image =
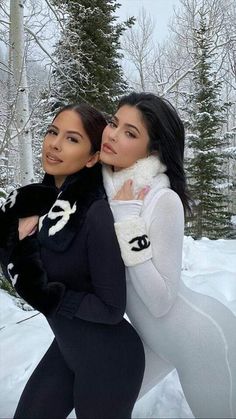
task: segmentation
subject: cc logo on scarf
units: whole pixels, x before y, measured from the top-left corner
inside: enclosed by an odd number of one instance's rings
[[[7,198],[5,202],[2,206],[1,208],[4,213],[7,207],[12,208],[14,205],[16,201],[16,199],[18,192],[19,191],[15,190],[10,193],[10,194]]]
[[[76,202],[72,207],[69,201],[65,200],[57,199],[56,201],[48,213],[40,218],[39,223],[39,231],[41,230],[44,220],[48,220],[49,224],[50,222],[50,227],[48,231],[48,235],[51,236],[62,230],[69,220],[71,215],[75,213],[76,209]],[[50,219],[51,220],[57,220],[55,224],[51,223]]]
[[[146,249],[150,246],[150,242],[147,235],[144,235],[136,237],[129,241],[129,244],[133,244],[136,240],[137,242],[138,247],[132,247],[131,250],[136,251],[140,251]]]

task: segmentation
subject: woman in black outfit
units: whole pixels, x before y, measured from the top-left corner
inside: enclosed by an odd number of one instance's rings
[[[7,265],[8,274],[18,293],[36,309],[44,313],[56,337],[27,383],[16,410],[15,418],[27,419],[66,418],[74,407],[79,418],[130,418],[133,407],[141,385],[144,367],[144,355],[142,343],[134,329],[123,317],[126,301],[125,272],[113,225],[113,218],[103,190],[100,164],[97,163],[102,133],[106,123],[102,115],[92,107],[84,104],[64,107],[54,119],[45,136],[43,148],[43,166],[46,173],[43,183],[30,185],[13,192],[8,198],[0,213],[0,225],[2,232],[0,245],[6,249],[3,262]],[[18,240],[18,218],[40,214],[38,230],[22,240]]]

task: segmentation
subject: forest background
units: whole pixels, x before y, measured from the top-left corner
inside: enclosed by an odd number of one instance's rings
[[[185,167],[192,200],[192,215],[186,219],[186,235],[183,248],[182,277],[186,285],[198,292],[208,295],[219,300],[236,314],[235,248],[236,240],[236,13],[236,0],[178,0],[168,26],[168,33],[160,38],[155,28],[159,17],[143,8],[138,15],[135,7],[127,19],[122,21],[119,2],[114,0],[0,0],[0,201],[4,202],[9,192],[16,187],[42,179],[41,150],[44,134],[54,114],[64,103],[85,101],[97,107],[108,117],[113,113],[120,96],[132,90],[153,92],[170,101],[177,109],[185,125],[186,135]],[[0,274],[1,322],[1,344],[0,353],[4,354],[4,366],[1,370],[0,387],[3,402],[0,407],[0,417],[12,417],[19,397],[28,378],[50,343],[52,336],[43,316],[18,297],[14,290]],[[135,405],[134,417],[165,418],[193,418],[183,394],[176,371],[172,371],[150,392]],[[152,2],[156,4],[160,0],[144,0],[143,4]]]

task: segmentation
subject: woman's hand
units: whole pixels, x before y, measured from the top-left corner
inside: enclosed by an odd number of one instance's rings
[[[19,221],[18,231],[19,235],[19,240],[21,240],[28,236],[32,234],[36,231],[39,218],[39,216],[35,215],[37,216],[33,216],[24,218],[20,218]]]
[[[39,241],[33,236],[17,241],[14,247],[9,258],[8,271],[9,276],[18,294],[34,308],[47,316],[53,315],[58,309],[65,291],[65,287],[64,284],[56,282],[48,282],[48,278],[41,259]]]
[[[133,181],[131,180],[127,180],[123,185],[121,188],[114,197],[113,200],[120,200],[124,201],[129,200],[136,200],[134,199],[140,200],[144,200],[145,197],[148,192],[149,192],[150,188],[151,187],[147,186],[141,189],[135,197],[135,195],[133,191]]]

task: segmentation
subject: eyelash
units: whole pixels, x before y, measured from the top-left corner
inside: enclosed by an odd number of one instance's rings
[[[51,135],[57,135],[57,132],[56,131],[52,129],[48,129],[46,132],[46,135],[50,134]],[[71,137],[67,137],[67,139],[74,143],[78,143],[79,142],[77,138]]]
[[[126,132],[126,133],[129,137],[134,138],[136,138],[135,134],[131,133],[133,132],[127,131]]]
[[[48,129],[46,132],[46,135],[49,134],[57,135],[57,132],[56,131],[52,129]]]
[[[112,127],[117,127],[117,126],[113,120],[109,120],[111,121],[108,121],[108,125]]]
[[[113,120],[109,120],[111,121],[108,121],[108,125],[112,128],[116,128],[117,126],[117,125]],[[136,138],[136,135],[134,134],[130,131],[125,131],[125,132],[128,136],[132,138]]]
[[[76,143],[80,142],[75,138],[73,137],[68,137],[66,138],[71,140],[71,142]]]

